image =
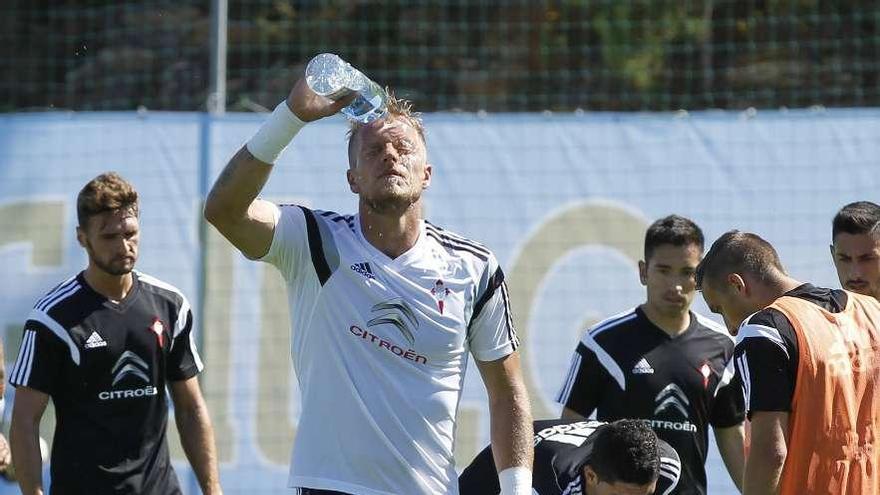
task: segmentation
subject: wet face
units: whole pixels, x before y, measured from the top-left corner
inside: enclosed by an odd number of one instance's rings
[[[402,212],[419,201],[422,193],[430,184],[431,174],[431,167],[427,162],[425,145],[417,130],[403,119],[382,119],[362,127],[356,138],[355,151],[347,176],[351,190],[360,196],[362,202],[378,213]]]
[[[672,317],[686,313],[689,309],[696,292],[695,274],[696,268],[700,261],[702,253],[698,245],[692,244],[677,246],[669,244],[664,244],[655,248],[647,262],[639,262],[639,268],[641,283],[646,287],[647,297],[647,304],[660,314]]]
[[[600,479],[598,475],[588,466],[584,468],[584,476],[586,483],[586,495],[649,495],[654,494],[656,486],[656,481],[642,485],[620,482],[610,483]]]
[[[89,263],[109,275],[120,276],[128,274],[132,271],[137,260],[139,236],[139,221],[132,211],[115,211],[97,214],[89,218],[86,226],[77,227],[77,238],[79,242],[85,249],[89,257]]]
[[[722,316],[726,326],[732,335],[736,335],[742,322],[751,314],[761,309],[762,305],[755,303],[749,295],[749,291],[745,286],[744,280],[737,275],[729,275],[734,279],[715,284],[704,281],[701,292],[708,308],[713,312]]]
[[[880,298],[880,234],[860,234],[838,233],[834,238],[831,251],[841,285],[847,289],[862,294]]]

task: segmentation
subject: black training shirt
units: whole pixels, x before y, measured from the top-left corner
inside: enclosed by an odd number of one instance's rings
[[[174,287],[142,273],[133,272],[133,286],[124,300],[114,303],[91,289],[80,274],[60,284],[38,301],[25,324],[21,348],[10,376],[10,383],[17,387],[28,387],[48,394],[54,403],[57,420],[51,456],[51,494],[179,494],[180,489],[171,465],[166,441],[167,403],[166,386],[168,382],[186,380],[200,372],[202,365],[193,341],[192,330],[193,321],[188,300]]]

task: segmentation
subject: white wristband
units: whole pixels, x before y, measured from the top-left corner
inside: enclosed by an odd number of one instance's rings
[[[532,472],[528,468],[521,466],[514,466],[502,470],[498,475],[501,491],[501,495],[532,495]]]
[[[306,123],[300,120],[289,108],[286,101],[282,101],[275,109],[253,137],[248,142],[246,146],[249,152],[260,161],[270,164],[274,163],[293,138],[302,128]]]

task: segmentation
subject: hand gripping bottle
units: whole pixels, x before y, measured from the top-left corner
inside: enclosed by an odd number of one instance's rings
[[[349,119],[363,123],[369,123],[384,116],[387,111],[386,105],[387,95],[383,88],[338,56],[331,53],[323,53],[316,56],[308,63],[305,73],[306,82],[310,89],[317,94],[333,100],[338,100],[354,92],[357,96],[352,103],[341,110]]]

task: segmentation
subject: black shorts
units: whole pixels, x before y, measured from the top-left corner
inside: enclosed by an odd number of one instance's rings
[[[308,488],[296,488],[296,495],[350,495],[345,493],[336,491],[325,490]]]

